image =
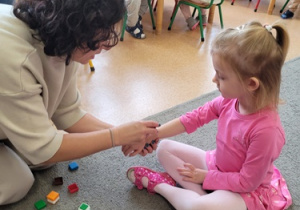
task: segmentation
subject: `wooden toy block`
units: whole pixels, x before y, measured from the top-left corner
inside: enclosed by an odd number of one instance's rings
[[[88,204],[84,203],[83,203],[79,206],[78,210],[90,210],[90,206]]]
[[[47,196],[47,201],[52,204],[54,204],[58,201],[60,197],[59,198],[59,193],[55,192],[56,191],[51,191]]]
[[[71,162],[69,165],[69,170],[73,171],[78,169],[79,166],[78,165],[76,162]]]
[[[78,191],[79,189],[76,183],[74,183],[70,185],[69,184],[68,189],[70,193],[74,193]]]
[[[46,207],[47,205],[45,201],[44,200],[40,200],[38,201],[34,204],[36,209],[39,210],[40,210]]]
[[[54,178],[52,185],[57,186],[58,185],[62,185],[63,183],[63,177],[58,177]]]

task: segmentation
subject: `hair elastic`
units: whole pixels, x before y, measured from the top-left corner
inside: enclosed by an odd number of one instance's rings
[[[246,24],[242,25],[238,27],[235,28],[240,32],[244,29],[245,25]]]
[[[272,28],[272,26],[270,25],[264,25],[264,28],[268,30],[267,31],[271,32]]]

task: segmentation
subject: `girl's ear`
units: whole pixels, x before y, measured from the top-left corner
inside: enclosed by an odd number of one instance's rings
[[[260,84],[259,80],[255,77],[250,77],[248,80],[247,89],[252,92],[258,89],[260,85]]]

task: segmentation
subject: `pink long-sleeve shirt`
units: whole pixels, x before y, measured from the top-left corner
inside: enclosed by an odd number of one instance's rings
[[[203,184],[203,189],[215,190],[219,189],[242,193],[250,192],[255,190],[260,187],[269,187],[273,173],[273,163],[279,156],[285,141],[285,135],[277,112],[270,109],[265,109],[259,112],[253,114],[245,115],[240,114],[236,109],[237,99],[225,99],[220,96],[200,107],[180,117],[180,119],[185,128],[187,133],[192,133],[198,128],[215,119],[218,119],[218,129],[216,139],[216,148],[215,161],[216,169],[209,170]]]

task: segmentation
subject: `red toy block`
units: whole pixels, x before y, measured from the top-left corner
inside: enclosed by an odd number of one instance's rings
[[[74,183],[70,185],[69,184],[68,189],[70,193],[74,193],[78,191],[79,189],[76,183]]]

